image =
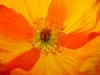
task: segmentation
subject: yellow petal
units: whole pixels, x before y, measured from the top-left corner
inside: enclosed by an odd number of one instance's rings
[[[0,4],[6,5],[8,7],[12,8],[23,15],[24,15],[24,16],[29,22],[31,24],[38,19],[43,18],[45,18],[47,15],[49,5],[51,1],[52,0],[41,0],[43,1],[39,0],[16,0],[18,1],[14,0],[0,0]]]
[[[97,65],[99,65],[100,63],[100,44],[99,39],[100,41],[100,35],[99,37],[94,40],[96,41],[92,41],[90,42],[94,44],[94,46],[95,47],[90,50],[94,50],[93,49],[96,51],[95,54],[94,54],[84,62],[85,63],[81,66],[80,71],[80,72],[85,73],[83,72],[88,72],[89,70],[89,75],[90,75],[92,74],[97,75],[96,72],[97,67],[96,69]],[[89,46],[92,47],[94,47],[93,46]],[[94,69],[95,71],[93,71]],[[96,42],[97,42],[97,43],[96,44]],[[99,67],[100,66],[98,66],[98,67]]]
[[[66,18],[66,21],[64,25],[66,28],[64,32],[67,33],[75,31],[80,29],[80,31],[83,31],[88,30],[92,28],[95,28],[96,18],[98,17],[97,14],[100,7],[99,3],[98,5],[94,5],[96,1],[94,0],[87,0],[89,1],[85,0],[84,1],[82,0],[77,0],[77,3],[76,0],[73,0],[69,7],[69,9],[68,14],[69,12],[68,16],[69,15],[67,20]],[[100,27],[99,28],[100,30]]]
[[[95,38],[95,39],[88,43],[83,47],[79,49],[75,50],[66,49],[64,48],[60,48],[61,51],[63,49],[63,51],[59,53],[58,51],[56,55],[54,55],[50,53],[48,55],[42,54],[41,55],[39,60],[33,68],[32,70],[27,72],[22,70],[23,69],[16,69],[12,70],[12,74],[15,75],[16,75],[17,72],[19,75],[23,74],[24,75],[30,74],[28,75],[53,75],[51,74],[58,75],[76,75],[80,72],[82,72],[87,70],[89,70],[84,67],[86,66],[90,67],[89,64],[86,64],[84,63],[85,61],[88,62],[86,61],[96,53],[98,52],[98,49],[100,49],[98,46],[100,43],[98,40],[100,40],[100,37],[99,37]],[[98,61],[93,59],[94,62],[96,62]],[[96,65],[96,63],[94,63],[92,64]],[[98,56],[96,59],[99,58]],[[86,69],[83,69],[84,68]]]
[[[15,58],[15,57],[24,52],[30,50],[30,48],[32,48],[30,43],[26,42],[28,41],[23,41],[13,40],[0,36],[0,63],[4,63],[4,64]]]

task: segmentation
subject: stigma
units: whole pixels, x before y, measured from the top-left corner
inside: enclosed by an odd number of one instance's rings
[[[51,36],[51,30],[47,28],[43,29],[42,30],[40,33],[40,38],[42,42],[46,42],[49,41],[49,40]]]

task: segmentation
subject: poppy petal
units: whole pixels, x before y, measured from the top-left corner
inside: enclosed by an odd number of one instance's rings
[[[12,9],[6,7],[2,5],[0,5],[0,35],[2,35],[8,37],[12,39],[13,39],[17,40],[15,39],[27,40],[31,38],[32,37],[31,28],[31,27],[25,18],[20,14],[16,12]]]
[[[92,32],[89,34],[82,32],[80,33],[73,33],[67,34],[62,37],[60,41],[61,46],[71,49],[75,49],[79,48],[83,46],[89,41],[100,35],[100,33]]]
[[[21,74],[24,75],[22,74],[37,75],[54,75],[52,74],[57,75],[77,75],[78,71],[79,73],[80,68],[85,61],[91,56],[94,55],[97,49],[100,49],[100,45],[99,47],[100,41],[99,43],[100,37],[98,37],[94,39],[89,42],[83,47],[80,47],[82,48],[76,50],[72,50],[65,48],[60,48],[58,49],[63,50],[61,53],[57,52],[57,55],[54,55],[50,53],[46,56],[47,55],[41,54],[41,55],[39,60],[32,70],[28,73],[25,72],[21,70],[15,70],[14,74],[15,73],[19,73],[19,75]],[[90,62],[93,64],[95,63]],[[98,51],[99,52],[100,54],[100,51]],[[98,44],[98,48],[97,46]],[[89,68],[91,68],[90,66]],[[79,75],[81,75],[80,73]],[[83,75],[85,75],[84,73]]]
[[[2,63],[8,62],[15,58],[17,56],[27,51],[32,48],[32,44],[31,46],[30,42],[25,41],[13,40],[6,37],[1,37],[0,35],[0,62],[4,62]]]
[[[4,65],[0,63],[0,75],[10,75],[10,70],[5,71],[7,72],[1,70],[4,70],[1,68],[5,66]]]
[[[66,18],[67,14],[67,9],[66,5],[68,4],[65,4],[69,2],[65,0],[52,0],[52,1],[49,7],[48,12],[47,18],[51,20],[53,22],[51,23],[63,24]]]
[[[5,0],[0,0],[0,4],[2,4],[6,6],[14,9],[18,12],[22,14],[23,14],[23,15],[28,21],[32,26],[32,23],[35,23],[33,22],[40,18],[45,18],[45,16],[47,16],[49,4],[50,4],[51,0],[41,0],[43,1],[39,0],[16,0],[18,1],[14,0],[7,0],[3,1]]]
[[[2,73],[6,74],[4,73],[10,73],[8,72],[15,68],[20,68],[26,70],[24,71],[28,71],[31,70],[38,60],[40,56],[40,50],[39,50],[36,48],[32,48],[32,49],[20,55],[13,60],[11,61],[6,65],[5,64],[4,71],[0,73],[4,74]]]
[[[68,17],[65,22],[64,25],[64,27],[66,27],[64,31],[66,34],[69,33],[73,32],[77,30],[80,30],[80,32],[83,32],[87,30],[92,29],[90,30],[97,28],[99,30],[100,30],[100,26],[96,24],[97,17],[98,17],[100,16],[96,14],[98,14],[98,11],[100,11],[100,4],[94,6],[95,0],[93,0],[89,1],[91,0],[86,1],[88,0],[80,1],[82,0],[77,0],[77,3],[76,0],[73,0],[69,7],[68,12]]]
[[[93,46],[88,46],[88,48],[91,47],[95,47],[90,50],[94,49],[95,53],[90,57],[82,64],[80,68],[80,73],[81,71],[82,75],[86,75],[83,73],[85,73],[89,75],[93,75],[91,74],[95,75],[99,75],[100,73],[100,40],[99,42],[100,38],[100,37],[95,38],[98,39],[92,42],[94,43],[90,42],[92,44],[96,44],[94,46],[92,45]]]

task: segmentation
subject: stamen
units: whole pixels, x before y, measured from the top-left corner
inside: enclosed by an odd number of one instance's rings
[[[58,24],[52,25],[56,27],[49,26],[51,25],[51,22],[49,21],[44,20],[46,19],[41,19],[39,20],[34,22],[33,25],[34,36],[32,40],[31,39],[32,43],[31,41],[33,47],[37,47],[41,49],[39,50],[42,50],[42,53],[48,55],[49,52],[50,54],[50,52],[55,55],[56,55],[58,51],[60,53],[63,52],[59,49],[60,47],[59,41],[60,39],[64,34],[62,31],[64,30],[64,27],[57,27],[57,25]]]

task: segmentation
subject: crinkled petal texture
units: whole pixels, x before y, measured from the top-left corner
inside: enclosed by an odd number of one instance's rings
[[[78,75],[78,74],[80,75],[84,72],[87,72],[89,70],[96,69],[93,67],[89,67],[92,65],[96,67],[97,64],[99,64],[98,59],[99,61],[99,59],[98,55],[99,54],[100,55],[99,48],[100,50],[100,45],[99,47],[100,41],[99,43],[100,37],[96,37],[96,38],[89,42],[83,47],[79,49],[75,50],[72,50],[64,48],[60,48],[60,50],[65,50],[60,53],[58,51],[56,55],[52,55],[50,52],[48,55],[41,54],[40,58],[39,60],[33,68],[33,69],[27,72],[21,69],[13,69],[11,75],[53,75],[51,74],[58,75]],[[95,56],[96,56],[95,59],[92,59],[93,61],[90,60],[88,63],[88,60],[92,58],[89,57],[94,56],[94,55],[95,53],[96,55]],[[82,73],[79,74],[79,72],[83,72]],[[97,53],[98,53],[97,55],[96,52]],[[86,63],[85,61],[86,59]],[[94,63],[95,61],[95,65]]]
[[[27,71],[24,71],[23,68],[24,66],[22,66],[20,65],[20,66],[22,69],[14,69],[14,68],[18,68],[14,64],[13,67],[11,66],[11,70],[13,68],[12,72],[11,72],[11,75],[52,75],[53,73],[54,75],[78,75],[78,74],[80,75],[80,74],[83,74],[84,75],[86,73],[88,74],[87,72],[90,72],[90,71],[92,72],[92,69],[95,69],[95,72],[99,74],[99,71],[98,70],[100,69],[99,67],[97,67],[99,65],[98,63],[99,63],[99,61],[100,60],[98,55],[99,55],[98,52],[99,52],[100,46],[100,4],[99,4],[99,1],[96,1],[96,0],[78,0],[76,1],[76,0],[52,0],[52,2],[50,3],[49,9],[48,9],[48,13],[46,18],[52,22],[52,25],[51,26],[53,26],[56,25],[60,27],[60,26],[63,26],[66,27],[65,30],[63,31],[65,33],[65,35],[61,37],[61,39],[60,42],[59,42],[62,47],[61,47],[58,49],[58,52],[56,53],[56,55],[54,55],[50,53],[48,54],[48,56],[45,55],[44,54],[41,54],[39,61],[36,64],[31,70],[27,72]],[[26,4],[23,3],[25,0],[21,0],[19,2],[16,1],[15,3],[17,4],[18,3],[17,7],[19,7],[22,8],[22,6],[25,6],[26,7],[27,6],[27,8],[30,8],[31,7],[30,4],[29,5],[27,4],[28,2],[26,2]],[[19,11],[20,13],[24,14],[25,17],[28,19],[29,22],[31,21],[29,19],[30,19],[29,16],[27,17],[25,14],[27,14],[27,15],[30,14],[28,12],[25,13],[24,11],[21,12],[21,11]],[[22,3],[19,3],[19,2],[22,1],[22,2],[24,5],[21,6],[18,5]],[[36,4],[34,2],[36,2],[36,0],[33,0],[33,2],[32,3],[34,4],[32,6]],[[91,60],[93,60],[95,62],[95,64],[92,64]],[[11,61],[11,63],[17,62],[14,60]],[[16,65],[23,64],[21,62],[19,64],[16,64]],[[15,59],[20,60],[19,57]],[[37,6],[35,7],[38,10],[38,7]],[[39,14],[38,12],[36,12],[38,16]],[[89,67],[92,66],[91,70]],[[28,9],[28,11],[31,11],[30,9]],[[27,63],[32,63],[27,61]],[[32,12],[33,15],[35,12]],[[36,16],[32,16],[32,18]],[[25,53],[25,55],[27,55],[27,53]],[[8,1],[8,4],[9,4],[9,1]],[[15,8],[17,9],[15,5]],[[38,17],[38,18],[41,18],[41,17]],[[31,20],[34,20],[35,18]],[[88,65],[88,64],[91,64],[91,65]],[[25,68],[25,70],[28,68]],[[6,70],[9,73],[9,71]],[[87,65],[88,67],[85,66]],[[30,2],[31,0],[29,0]],[[39,0],[37,0],[38,2]],[[41,0],[40,2],[42,2]],[[26,9],[24,9],[26,11]],[[12,1],[10,2],[11,3]],[[21,54],[24,55],[24,54]],[[20,58],[23,59],[23,58]],[[14,6],[14,5],[12,4]],[[34,9],[34,8],[32,7]]]
[[[47,18],[51,20],[52,24],[53,27],[56,24],[58,24],[58,26],[62,26],[62,24],[65,28],[66,27],[64,31],[65,34],[66,32],[66,35],[62,36],[60,41],[59,43],[64,47],[71,49],[75,49],[79,48],[83,46],[89,41],[100,35],[100,22],[99,24],[100,15],[97,13],[100,13],[100,5],[96,1],[92,0],[88,1],[84,0],[85,1],[81,0],[77,0],[77,2],[76,4],[76,0],[52,0],[52,1],[49,7],[48,12]]]
[[[80,69],[80,73],[77,75],[99,75],[100,73],[100,42],[95,46],[95,50],[97,50],[97,52],[85,61],[83,65],[82,65]],[[99,39],[96,41],[99,41],[100,40],[100,36]]]
[[[67,8],[68,10],[67,5],[69,1],[67,0],[52,0],[52,1],[49,7],[48,12],[47,18],[51,20],[53,22],[51,23],[58,24],[64,24],[66,18],[68,13],[66,12],[68,12]]]
[[[39,49],[33,48],[32,49],[18,56],[12,60],[7,64],[3,66],[2,67],[2,71],[0,73],[2,75],[10,75],[11,70],[13,69],[20,68],[26,71],[28,71],[32,69],[35,64],[38,60],[39,58],[39,54],[40,54],[38,50]]]
[[[27,18],[28,22],[32,25],[33,22],[34,24],[34,21],[41,18],[45,18],[45,16],[47,16],[49,4],[50,4],[51,0],[41,0],[43,1],[39,0],[16,0],[18,1],[14,0],[7,0],[3,1],[5,0],[0,0],[0,4],[2,4],[14,9],[18,12],[22,14],[23,14],[24,17]]]
[[[62,37],[60,41],[60,42],[62,46],[70,49],[74,49],[81,48],[83,46],[89,41],[100,35],[100,33],[92,32],[89,34],[85,32],[75,33],[76,32],[68,34],[67,34]]]
[[[25,18],[20,14],[11,9],[6,7],[2,5],[0,5],[0,75],[6,75],[4,74],[8,75],[12,69],[17,68],[21,68],[25,70],[30,70],[35,64],[38,60],[40,55],[40,51],[36,48],[32,48],[31,44],[28,42],[33,36],[31,29],[31,27]]]
[[[31,39],[32,35],[31,31],[31,27],[27,21],[22,15],[17,13],[16,15],[16,12],[14,10],[6,8],[5,6],[1,5],[0,6],[0,35],[3,35],[12,39],[25,40],[23,39],[27,40]]]
[[[75,3],[76,2],[76,0],[72,0],[71,2],[70,0],[67,1],[67,0],[60,0],[58,1],[58,4],[56,2],[57,2],[56,0],[53,0],[50,6],[49,10],[50,9],[48,15],[50,15],[50,19],[52,19],[53,21],[56,21],[57,20],[58,22],[55,22],[55,23],[61,24],[61,27],[63,23],[65,27],[66,27],[64,31],[64,33],[67,33],[65,35],[61,37],[60,43],[62,46],[70,49],[77,49],[77,48],[80,48],[85,45],[87,42],[91,41],[93,39],[96,37],[100,35],[100,22],[99,21],[100,21],[100,3],[99,4],[97,3],[97,4],[95,4],[95,1],[92,1],[92,0],[89,1],[84,0],[83,2],[82,0],[78,0],[77,3]],[[62,10],[58,10],[58,8],[60,9],[60,5],[58,5],[58,4],[61,4],[61,6],[63,6],[63,7],[61,7],[62,8]],[[56,12],[53,12],[53,10],[57,11],[57,15]],[[63,13],[59,16],[60,13]],[[62,1],[62,3],[60,2],[59,1]],[[53,1],[56,1],[56,2],[53,2]],[[56,7],[53,7],[53,6],[56,6]],[[56,8],[57,6],[58,8]],[[61,15],[63,15],[62,17]],[[55,16],[57,16],[56,18]],[[69,4],[67,5],[67,4]],[[65,9],[65,8],[67,8]],[[51,10],[51,9],[53,9]],[[52,11],[50,12],[50,11]],[[68,15],[66,16],[66,15]],[[59,6],[59,7],[58,6]],[[52,7],[52,8],[51,8]],[[56,9],[56,10],[55,9]],[[59,11],[59,12],[58,12]],[[56,15],[55,15],[56,14]],[[54,19],[54,20],[53,20]],[[59,19],[59,20],[58,19]],[[60,20],[60,21],[59,21]],[[60,22],[61,21],[61,22]],[[59,23],[60,22],[60,23]],[[61,23],[62,22],[62,23]]]
[[[30,0],[29,1],[23,0],[19,1],[19,0],[17,2],[11,1],[4,2],[1,0],[1,4],[4,4],[8,6],[13,8],[24,15],[28,20],[30,22],[29,18],[34,21],[38,19],[37,18],[44,18],[46,17],[47,19],[51,20],[53,27],[55,24],[59,26],[65,25],[63,26],[66,27],[64,31],[66,34],[65,36],[60,39],[64,39],[60,41],[61,45],[67,48],[74,49],[79,48],[84,45],[89,41],[91,41],[87,39],[91,39],[91,40],[96,37],[96,36],[100,35],[100,31],[99,33],[100,28],[99,23],[100,25],[98,18],[99,20],[98,16],[99,18],[98,12],[100,12],[100,5],[99,1],[92,0],[88,1],[87,0],[81,1],[83,0],[78,0],[75,4],[76,0],[57,0],[47,1],[43,0],[43,3],[39,3],[42,1],[39,0],[30,2],[32,1]],[[38,7],[39,7],[41,6],[41,7],[39,10]],[[39,16],[36,18],[35,17],[36,17],[35,15]],[[89,37],[93,36],[92,39]],[[48,10],[48,15],[47,12],[47,8]],[[45,16],[43,17],[43,13]],[[22,3],[22,5],[19,4]],[[81,39],[81,40],[79,39],[80,37]],[[24,9],[25,8],[27,9]],[[43,9],[45,10],[42,10]],[[38,14],[35,14],[36,13]],[[32,19],[33,18],[35,19]],[[32,22],[31,23],[32,25]],[[95,37],[94,36],[95,34]],[[72,39],[69,39],[70,38]]]

